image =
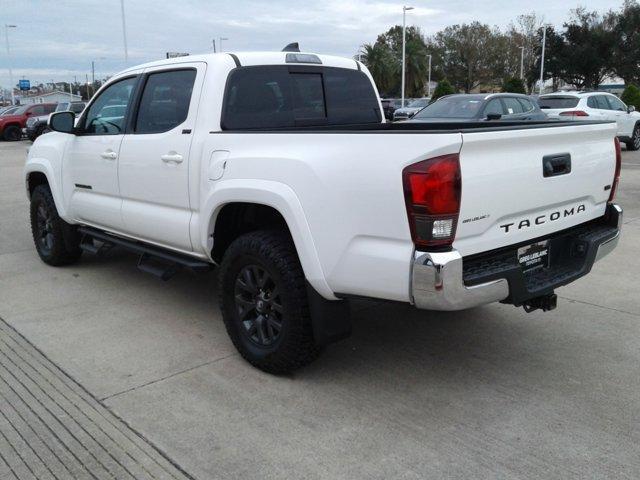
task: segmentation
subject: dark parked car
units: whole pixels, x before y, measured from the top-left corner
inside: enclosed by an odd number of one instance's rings
[[[440,98],[417,113],[410,121],[414,122],[447,121],[487,121],[504,120],[509,121],[546,120],[547,116],[541,111],[537,103],[530,97],[526,95],[509,93],[496,93],[492,94],[458,94],[445,96]]]
[[[414,99],[409,102],[407,106],[396,109],[393,115],[393,120],[405,120],[411,118],[418,112],[425,107],[430,103],[430,97],[424,97],[422,98]]]
[[[49,114],[29,118],[26,123],[26,127],[23,131],[32,142],[42,134],[48,132],[48,124]],[[66,111],[72,111],[76,117],[82,112],[86,104],[80,100],[76,102],[61,102],[57,104],[55,112]]]
[[[399,108],[401,108],[401,99],[389,98],[391,99],[381,99],[381,102],[385,117],[388,120],[393,120],[393,116],[395,111]],[[406,98],[405,101],[406,104]]]

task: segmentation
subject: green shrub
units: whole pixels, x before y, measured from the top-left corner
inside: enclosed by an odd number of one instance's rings
[[[636,110],[640,110],[640,89],[633,84],[628,84],[625,88],[620,98],[624,102],[628,105],[632,105],[635,106]]]
[[[504,80],[501,91],[505,93],[517,93],[526,94],[525,86],[523,80],[516,78],[512,77]]]
[[[431,100],[432,102],[439,98],[443,96],[452,94],[456,93],[455,89],[452,86],[446,79],[442,79],[437,85],[432,95]]]

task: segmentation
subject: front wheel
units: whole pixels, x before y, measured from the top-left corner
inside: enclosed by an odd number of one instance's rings
[[[16,141],[20,140],[21,136],[21,131],[19,127],[14,125],[13,125],[6,127],[3,133],[3,137],[5,141]]]
[[[224,256],[219,274],[222,316],[228,333],[237,350],[251,364],[264,371],[277,374],[288,373],[313,361],[321,351],[314,341],[304,275],[291,238],[286,233],[278,231],[256,231],[241,236],[231,244]]]
[[[627,142],[626,143],[627,150],[634,151],[636,151],[640,149],[640,125],[636,125],[633,132],[631,139]]]
[[[30,214],[32,233],[37,252],[42,260],[46,263],[53,266],[60,266],[76,262],[81,256],[80,242],[79,237],[74,227],[60,218],[57,211],[51,191],[47,185],[39,185],[34,190],[31,197]]]

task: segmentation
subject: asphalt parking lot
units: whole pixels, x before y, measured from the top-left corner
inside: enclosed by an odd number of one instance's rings
[[[559,290],[559,306],[554,312],[526,314],[522,309],[497,304],[458,313],[425,312],[394,304],[364,302],[354,303],[354,335],[349,339],[330,347],[316,363],[290,377],[272,377],[249,366],[234,352],[217,310],[215,273],[200,275],[183,272],[166,284],[136,269],[134,256],[116,250],[104,258],[87,257],[73,267],[55,269],[43,265],[32,247],[22,169],[28,142],[0,143],[0,318],[19,332],[51,361],[83,386],[99,404],[117,415],[189,475],[202,480],[217,478],[396,479],[497,479],[640,478],[640,298],[637,273],[640,269],[640,154],[623,151],[623,169],[618,201],[625,209],[625,226],[620,246],[585,278]]]

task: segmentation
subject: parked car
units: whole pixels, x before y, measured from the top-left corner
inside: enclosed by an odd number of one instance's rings
[[[389,98],[391,99],[381,99],[381,102],[385,118],[390,121],[393,120],[393,115],[396,109],[400,108],[401,104],[401,99]]]
[[[593,264],[615,249],[620,233],[622,210],[614,202],[622,159],[614,124],[598,122],[504,122],[498,130],[477,121],[451,123],[384,122],[375,84],[367,68],[347,58],[289,52],[223,53],[168,59],[130,68],[110,78],[95,95],[76,122],[72,112],[53,113],[50,120],[51,133],[40,137],[29,150],[24,172],[35,250],[45,263],[55,266],[77,262],[83,252],[99,254],[117,245],[139,254],[138,268],[167,280],[180,268],[206,270],[217,264],[223,322],[236,348],[247,361],[268,372],[286,373],[314,360],[323,346],[350,334],[349,298],[364,297],[397,301],[432,310],[459,310],[497,301],[531,310],[556,308],[555,289],[589,273]],[[499,95],[496,108],[512,104]],[[478,97],[481,113],[487,97]],[[447,106],[452,98],[434,103]]]
[[[405,120],[411,118],[418,112],[429,104],[431,98],[427,97],[415,99],[408,103],[407,107],[402,107],[395,110],[393,116],[393,121],[401,120]]]
[[[23,132],[29,140],[34,141],[42,134],[48,131],[48,120],[51,114],[46,114],[40,116],[28,118]],[[79,102],[62,102],[58,103],[54,112],[67,111],[73,112],[76,116],[81,113],[85,106],[85,102],[77,101]]]
[[[538,100],[541,109],[551,118],[569,118],[573,120],[607,120],[616,121],[618,128],[617,135],[621,141],[625,143],[628,150],[640,150],[640,112],[636,112],[634,106],[628,106],[615,95],[604,92],[559,92],[540,96]]]
[[[526,120],[535,121],[547,120],[546,115],[541,111],[536,102],[526,95],[509,93],[494,93],[492,94],[455,94],[441,97],[414,115],[411,121],[416,122],[438,122],[447,121],[451,122],[470,121],[522,121]]]
[[[27,119],[31,117],[43,115],[52,113],[56,109],[56,104],[51,103],[49,104],[44,104],[26,105],[18,107],[17,109],[8,115],[0,116],[0,136],[6,141],[15,141],[20,140],[22,133],[22,129],[25,128]]]

